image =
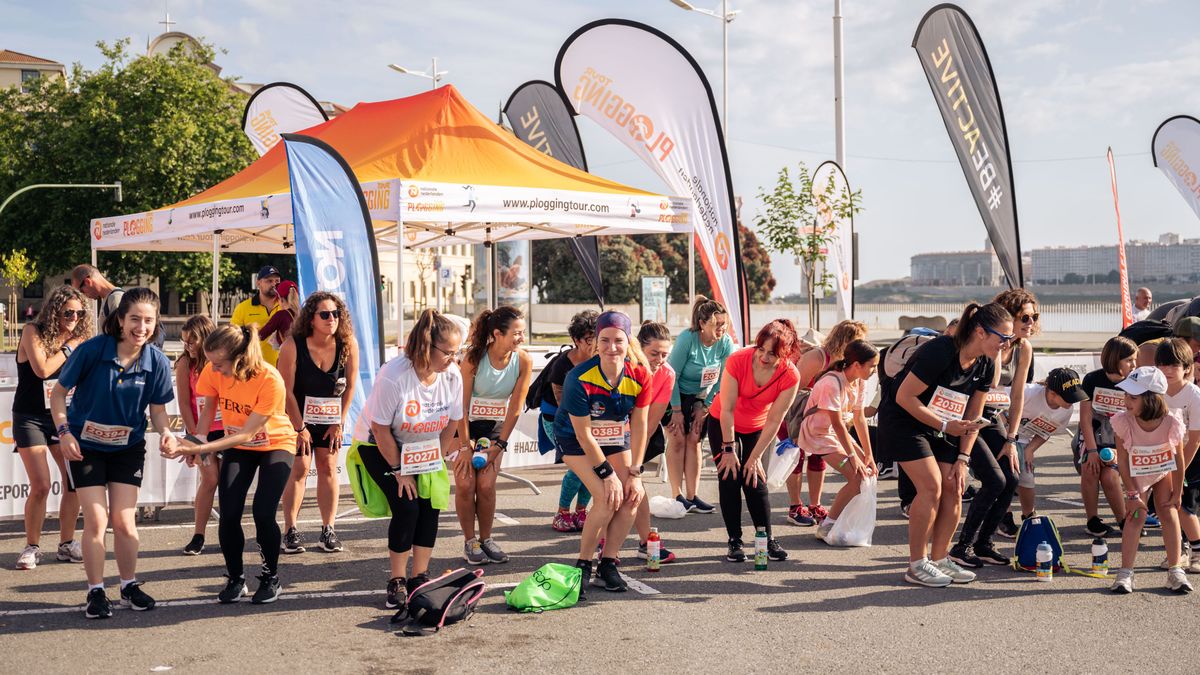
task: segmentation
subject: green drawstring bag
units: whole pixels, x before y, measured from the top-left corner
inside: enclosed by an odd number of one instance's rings
[[[525,612],[538,612],[571,607],[578,603],[582,582],[582,569],[573,566],[556,563],[547,563],[540,568],[510,591],[505,591],[506,605],[511,610]]]
[[[362,460],[359,449],[361,443],[355,441],[346,456],[346,465],[353,494],[356,502],[362,515],[369,518],[382,518],[391,516],[390,506],[383,491],[369,474]]]

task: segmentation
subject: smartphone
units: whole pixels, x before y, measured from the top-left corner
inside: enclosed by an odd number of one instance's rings
[[[202,445],[205,441],[192,434],[185,434],[183,439],[195,445]]]
[[[995,419],[980,418],[971,422],[971,423],[981,429],[987,428],[995,425],[996,423]]]

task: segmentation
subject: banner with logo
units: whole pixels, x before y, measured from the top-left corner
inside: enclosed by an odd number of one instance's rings
[[[917,53],[957,155],[1010,288],[1024,286],[1012,166],[1004,116],[990,61],[975,25],[963,10],[951,4],[940,4],[929,11],[921,20],[912,44]]]
[[[1107,160],[1110,173],[1110,179],[1116,217],[1118,244],[1118,265],[1121,297],[1122,319],[1122,328],[1127,327],[1134,322],[1128,275],[1128,269],[1125,246],[1119,208],[1119,203],[1114,159],[1111,147],[1109,147],[1107,153]]]
[[[1152,158],[1154,165],[1159,168],[1180,193],[1196,215],[1200,217],[1200,120],[1188,115],[1176,115],[1163,122],[1156,130],[1152,138]]]
[[[384,338],[378,257],[367,205],[361,188],[350,168],[336,151],[319,139],[292,134],[283,134],[290,182],[299,286],[303,298],[318,290],[334,293],[343,299],[351,316],[359,351],[358,379],[344,432],[347,437],[364,404],[383,359]]]
[[[566,40],[556,59],[556,83],[579,115],[587,116],[620,140],[658,174],[677,194],[691,197],[696,207],[692,225],[675,228],[681,232],[693,231],[714,295],[727,306],[735,339],[745,343],[749,329],[749,308],[736,225],[736,216],[726,150],[711,86],[694,58],[673,39],[648,25],[620,19],[607,19],[584,25]]]
[[[834,161],[826,161],[818,166],[812,177],[812,196],[818,208],[819,225],[826,230],[829,240],[828,251],[825,262],[826,271],[831,275],[837,297],[840,320],[853,318],[854,269],[853,248],[853,217],[843,218],[826,203],[827,199],[849,201],[851,193],[849,183],[841,167]]]
[[[285,82],[276,82],[264,86],[255,92],[248,101],[242,119],[243,130],[260,156],[264,154],[280,141],[280,134],[299,132],[326,121],[328,117],[317,101],[308,92],[296,85]]]
[[[521,85],[511,94],[503,110],[516,136],[530,146],[578,169],[587,170],[586,157],[570,105],[559,89],[547,82],[535,80]],[[601,307],[605,304],[599,261],[598,241],[597,237],[574,237],[567,239],[583,272]]]

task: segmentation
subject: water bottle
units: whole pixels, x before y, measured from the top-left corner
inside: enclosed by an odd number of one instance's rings
[[[486,437],[478,439],[472,459],[472,465],[475,470],[480,470],[488,463],[487,452],[490,447],[490,440]]]
[[[754,551],[754,569],[758,571],[768,570],[768,558],[767,554],[768,538],[765,529],[758,529],[755,536]]]
[[[659,572],[661,563],[661,542],[657,528],[652,527],[646,543],[647,551],[647,565],[646,567],[648,572]]]
[[[1092,553],[1092,557],[1091,570],[1093,574],[1107,575],[1109,571],[1108,554],[1108,549],[1106,541],[1102,537],[1098,537],[1093,540],[1091,549]]]
[[[1047,542],[1043,541],[1038,545],[1036,553],[1037,565],[1037,571],[1036,575],[1038,581],[1048,582],[1052,580],[1053,576],[1053,550]]]
[[[1115,451],[1111,448],[1106,447],[1098,449],[1098,455],[1102,463],[1102,464],[1115,467],[1116,460]]]

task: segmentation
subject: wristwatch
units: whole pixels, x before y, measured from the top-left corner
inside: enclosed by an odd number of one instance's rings
[[[496,446],[498,446],[502,450],[507,450],[508,441],[504,439],[497,439],[491,443]]]
[[[401,474],[402,469],[402,465],[390,466],[390,470],[384,473],[385,476],[397,476]]]
[[[957,457],[957,461],[967,465],[970,459],[969,455],[963,453],[959,453]]]
[[[644,470],[644,465],[639,465],[635,466],[630,466],[628,469],[628,473],[630,477],[640,477]]]
[[[734,442],[724,442],[722,445],[722,453],[730,453],[734,452]]]

